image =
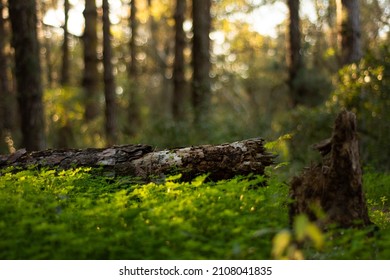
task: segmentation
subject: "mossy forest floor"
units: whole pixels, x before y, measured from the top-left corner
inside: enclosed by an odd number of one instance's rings
[[[288,186],[271,173],[266,182],[262,176],[237,177],[226,181],[208,182],[205,175],[190,182],[182,182],[179,176],[170,177],[158,183],[141,184],[128,177],[108,178],[94,175],[89,169],[77,169],[65,171],[31,170],[16,172],[4,172],[0,178],[0,259],[274,259],[292,258],[319,259],[390,259],[390,215],[389,211],[390,175],[366,171],[364,177],[364,185],[371,219],[379,229],[373,234],[367,234],[372,228],[361,230],[353,229],[332,231],[323,233],[304,217],[298,217],[292,229],[289,229],[288,214]]]

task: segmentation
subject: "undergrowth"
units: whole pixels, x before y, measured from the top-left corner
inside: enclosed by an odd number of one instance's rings
[[[256,175],[215,182],[207,181],[204,175],[191,182],[182,182],[179,175],[167,178],[163,183],[138,184],[130,177],[111,178],[96,176],[87,169],[77,169],[64,171],[44,170],[32,170],[4,172],[0,178],[0,259],[260,259],[283,258],[328,259],[385,259],[390,257],[390,245],[388,205],[389,175],[369,173],[365,176],[367,196],[371,219],[381,228],[376,234],[370,235],[363,230],[347,230],[330,233],[322,233],[302,217],[296,222],[292,230],[288,230],[288,186],[272,175],[266,181],[268,186],[264,186],[264,177]]]

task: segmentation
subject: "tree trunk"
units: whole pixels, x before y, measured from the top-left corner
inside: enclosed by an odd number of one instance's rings
[[[193,70],[192,93],[192,103],[194,111],[194,122],[197,126],[201,125],[206,121],[209,108],[211,90],[210,71],[211,67],[210,56],[210,39],[209,37],[211,29],[211,0],[192,0],[193,14],[193,44],[192,51],[193,59],[192,57]]]
[[[137,19],[137,5],[135,0],[130,0],[130,13],[129,24],[131,31],[131,37],[129,43],[130,58],[130,62],[128,66],[128,97],[127,118],[128,120],[125,129],[127,134],[134,137],[137,133],[141,124],[141,119],[139,105],[139,90],[140,92],[139,86],[138,71],[139,71],[137,63],[137,43],[136,45],[137,37],[138,22]]]
[[[365,226],[371,224],[369,219],[362,186],[362,172],[360,164],[356,118],[353,113],[346,111],[342,111],[338,116],[335,121],[332,138],[326,140],[313,146],[323,155],[323,163],[311,166],[304,171],[301,175],[294,178],[291,183],[291,196],[293,200],[290,209],[290,219],[292,222],[293,217],[299,214],[307,214],[309,218],[316,221],[325,229],[330,225],[335,224],[342,227]],[[317,215],[320,211],[324,212],[326,218],[321,218]]]
[[[69,4],[69,0],[64,0],[64,13],[65,19],[63,27],[64,36],[63,34],[62,54],[62,58],[61,75],[61,86],[65,86],[69,85],[70,80],[69,75],[69,41],[68,22],[70,5]]]
[[[37,29],[36,4],[34,0],[14,0],[9,2],[9,13],[11,21],[13,34],[12,41],[15,52],[15,75],[17,82],[18,101],[20,110],[21,120],[22,144],[28,151],[41,150],[45,147],[44,124],[42,97],[41,67],[39,57],[40,50],[37,35]]]
[[[208,145],[169,150],[155,151],[151,146],[143,145],[136,145],[116,146],[104,149],[66,150],[49,150],[38,152],[28,153],[24,150],[18,150],[15,154],[0,156],[0,170],[10,166],[23,169],[30,166],[66,169],[84,166],[96,168],[105,174],[111,175],[122,175],[139,177],[145,180],[149,180],[157,176],[182,173],[183,179],[189,180],[203,174],[209,174],[209,178],[213,180],[228,179],[237,175],[264,174],[265,167],[271,165],[275,156],[267,152],[263,145],[264,141],[259,138],[214,146]]]
[[[359,12],[359,5],[358,0],[336,0],[337,8],[337,14],[338,36],[339,47],[340,57],[340,66],[357,62],[362,58],[361,34]]]
[[[53,88],[58,81],[56,78],[57,74],[56,71],[56,67],[54,67],[53,50],[54,45],[52,38],[43,35],[50,31],[48,26],[43,24],[39,24],[39,28],[37,30],[38,36],[42,45],[41,50],[45,53],[40,55],[40,59],[42,63],[42,67],[43,80],[42,78],[44,88],[49,88],[49,89]],[[40,3],[38,2],[39,6],[37,6],[38,10],[37,18],[38,22],[43,22],[43,19],[46,12],[53,6],[45,1],[41,1]]]
[[[174,17],[175,19],[175,56],[173,74],[174,88],[173,92],[172,109],[172,116],[175,121],[179,121],[183,119],[184,112],[183,107],[183,96],[186,92],[185,68],[185,64],[184,51],[186,43],[185,38],[185,33],[183,27],[184,22],[185,18],[186,4],[186,0],[176,0],[176,9]]]
[[[105,109],[105,126],[106,140],[108,145],[112,145],[117,143],[118,139],[117,130],[117,119],[116,112],[117,114],[116,96],[115,89],[116,91],[115,81],[113,73],[112,60],[111,34],[110,30],[109,7],[108,0],[103,0],[103,53],[104,75],[104,79]]]
[[[152,59],[154,60],[154,62],[158,67],[161,75],[165,78],[165,74],[166,70],[169,66],[168,63],[168,59],[165,52],[160,49],[162,49],[159,44],[158,43],[159,38],[158,37],[158,24],[154,18],[152,12],[152,0],[148,0],[149,20],[150,33],[151,33],[150,43]]]
[[[6,43],[5,38],[7,38],[6,34],[5,25],[5,21],[3,17],[3,9],[4,7],[3,0],[0,0],[0,65],[3,65],[0,68],[0,122],[1,136],[3,136],[3,132],[5,129],[6,122],[4,119],[6,115],[5,111],[7,107],[7,103],[5,102],[5,98],[10,95],[7,68],[8,70],[8,59],[5,50]],[[3,142],[0,144],[0,148],[2,146]]]
[[[84,17],[85,19],[85,28],[83,36],[84,48],[84,74],[83,78],[82,85],[85,91],[85,118],[86,122],[91,121],[97,117],[99,112],[98,95],[98,83],[99,77],[98,73],[97,42],[97,9],[96,5],[95,0],[86,0],[85,3]]]
[[[131,36],[129,44],[130,50],[130,55],[131,59],[129,67],[129,73],[131,78],[135,79],[137,74],[137,63],[136,58],[137,52],[136,48],[137,30],[138,23],[137,22],[137,11],[136,2],[135,0],[131,0],[130,5],[130,20]]]
[[[300,104],[304,102],[303,90],[299,88],[299,75],[303,68],[303,62],[301,46],[300,18],[299,14],[300,0],[287,0],[290,15],[289,20],[289,37],[288,52],[287,61],[289,74],[288,83],[290,90],[291,94],[292,106],[295,107]]]
[[[6,144],[3,140],[8,136],[15,127],[14,122],[15,115],[14,110],[15,109],[14,102],[14,98],[10,82],[12,79],[10,71],[9,58],[9,52],[7,52],[8,44],[8,30],[6,26],[6,21],[3,16],[3,10],[5,6],[3,3],[3,0],[0,0],[0,66],[0,117],[0,134],[1,140],[0,149],[4,151],[4,144]]]
[[[166,29],[160,27],[160,23],[165,26],[167,24],[167,17],[163,16],[158,23],[154,17],[152,0],[148,0],[149,20],[149,24],[151,36],[149,41],[150,43],[150,57],[153,61],[152,63],[156,66],[154,71],[159,74],[161,79],[159,92],[156,99],[151,106],[155,108],[151,109],[154,117],[161,117],[160,109],[164,108],[162,112],[166,115],[170,114],[170,110],[164,110],[170,107],[169,97],[170,97],[172,90],[171,72],[172,68],[170,61],[170,57],[172,57],[174,52],[171,33],[166,33]]]
[[[55,69],[53,63],[53,59],[52,50],[54,45],[53,44],[51,39],[49,38],[44,38],[42,44],[43,42],[43,46],[45,53],[45,55],[41,57],[45,59],[41,60],[43,61],[43,68],[46,75],[46,82],[44,79],[44,84],[46,88],[54,88],[56,81],[56,76]]]
[[[11,73],[9,43],[9,27],[3,13],[4,7],[4,0],[0,0],[0,64],[3,67],[0,67],[0,138],[1,142],[0,147],[0,151],[14,152],[14,148],[13,133],[15,132],[17,119],[16,114],[16,100],[13,88],[13,77]]]
[[[69,45],[69,40],[70,34],[68,30],[68,24],[70,5],[69,0],[64,0],[64,20],[63,31],[62,54],[62,58],[60,83],[63,88],[65,88],[70,85],[70,68]],[[67,148],[71,147],[73,142],[74,138],[72,127],[72,119],[66,116],[65,122],[61,122],[60,126],[58,129],[58,135],[57,139],[58,139],[55,143],[55,147],[60,148]]]

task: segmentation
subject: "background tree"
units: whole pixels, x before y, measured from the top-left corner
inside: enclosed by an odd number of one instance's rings
[[[43,24],[38,24],[37,28],[38,40],[41,45],[40,59],[41,63],[42,75],[43,73],[42,79],[44,87],[50,88],[54,88],[56,84],[57,80],[58,72],[55,66],[55,59],[56,61],[54,50],[55,42],[49,37],[51,36],[50,27]],[[43,18],[46,13],[55,6],[57,1],[49,1],[51,2],[44,1],[40,1],[37,6],[37,20],[39,23],[43,22]]]
[[[102,5],[103,3],[103,54],[104,76],[104,82],[105,108],[105,125],[106,141],[108,145],[112,145],[117,143],[118,139],[117,122],[117,115],[116,96],[115,89],[116,91],[115,79],[113,74],[112,57],[111,36],[110,27],[111,25],[109,15],[109,5],[108,0],[103,0]]]
[[[338,36],[339,47],[340,57],[340,65],[350,64],[359,61],[362,57],[361,33],[359,11],[359,0],[337,0],[337,14]]]
[[[70,80],[69,71],[69,34],[68,27],[69,15],[69,11],[70,7],[69,0],[64,0],[64,15],[63,34],[62,53],[62,57],[61,78],[61,86],[65,86],[69,85]]]
[[[130,76],[135,79],[137,74],[137,62],[136,58],[137,52],[136,48],[137,32],[137,28],[138,24],[137,19],[137,9],[136,0],[131,0],[130,3],[130,16],[129,20],[130,23],[131,35],[129,43],[130,53],[131,61],[130,59],[129,72]]]
[[[37,27],[36,4],[34,0],[14,0],[9,2],[9,13],[12,26],[12,44],[15,51],[15,75],[17,83],[17,95],[21,118],[22,146],[30,151],[35,150],[41,150],[45,148],[44,121],[43,113],[42,94],[43,92],[41,78],[41,68],[39,58],[39,45],[37,37]]]
[[[172,1],[164,3],[160,1],[154,1],[148,0],[148,29],[149,33],[148,44],[149,47],[147,52],[148,66],[149,74],[153,75],[160,86],[155,89],[156,93],[155,98],[149,105],[152,109],[155,118],[159,118],[159,116],[154,114],[159,111],[166,117],[171,117],[171,104],[170,99],[172,95],[172,62],[174,58],[174,27],[174,22],[172,19],[172,13],[174,6]]]
[[[315,13],[317,20],[311,24],[311,29],[309,26],[308,31],[313,34],[313,40],[315,40],[315,43],[313,47],[313,55],[308,59],[312,60],[313,67],[319,70],[326,71],[320,74],[324,76],[330,76],[331,74],[336,72],[338,68],[337,61],[334,56],[325,55],[327,51],[332,51],[337,49],[337,31],[335,27],[336,21],[335,19],[336,15],[335,1],[320,0],[314,2]]]
[[[289,33],[288,40],[288,50],[287,54],[288,70],[289,74],[288,83],[290,90],[293,108],[299,104],[302,104],[305,100],[305,89],[300,86],[300,81],[304,67],[303,62],[301,43],[300,19],[299,12],[300,4],[300,0],[287,0],[288,7],[289,11],[289,22],[288,27]]]
[[[99,112],[98,95],[98,83],[99,79],[98,68],[97,47],[98,43],[97,34],[97,9],[96,5],[95,0],[86,0],[85,3],[84,17],[85,19],[85,27],[83,37],[84,49],[84,67],[82,85],[85,91],[85,120],[88,122],[94,119],[98,116]]]
[[[183,103],[183,98],[186,92],[185,67],[185,60],[184,51],[186,44],[186,36],[183,27],[184,22],[185,18],[186,4],[186,0],[176,0],[176,7],[174,16],[175,22],[175,53],[173,75],[174,87],[173,91],[172,110],[172,114],[175,121],[182,120],[184,112]]]
[[[0,0],[0,65],[3,65],[0,68],[0,135],[1,139],[0,148],[1,151],[12,151],[13,147],[12,133],[14,129],[15,125],[14,98],[12,90],[12,79],[11,74],[9,70],[10,69],[8,45],[8,30],[6,22],[3,11],[5,10],[5,6],[2,0]]]
[[[69,86],[71,86],[70,81],[70,52],[69,48],[70,38],[70,34],[68,29],[69,15],[70,5],[69,0],[64,0],[63,9],[64,7],[64,22],[62,26],[63,32],[63,38],[61,47],[62,53],[61,61],[60,78],[60,84],[63,90],[67,91]],[[70,148],[74,141],[74,137],[71,120],[67,115],[64,115],[59,125],[58,130],[58,135],[57,140],[54,144],[55,147],[62,148]]]
[[[193,29],[192,63],[193,67],[192,94],[192,104],[194,111],[194,123],[197,125],[203,124],[207,119],[208,110],[211,97],[211,87],[210,72],[211,68],[210,55],[210,39],[209,37],[211,29],[211,0],[193,0],[192,3]]]
[[[166,73],[169,68],[169,58],[171,51],[171,47],[173,40],[173,38],[169,36],[172,34],[171,30],[167,29],[167,21],[172,19],[169,15],[159,14],[158,23],[155,17],[155,13],[156,7],[162,10],[161,13],[170,12],[172,11],[168,8],[170,7],[161,6],[161,4],[157,1],[148,0],[148,13],[149,11],[148,23],[150,32],[150,36],[148,44],[150,46],[150,50],[148,52],[155,69],[163,77],[164,81],[163,86],[165,86],[169,83],[166,78]]]
[[[127,119],[128,119],[126,126],[126,131],[130,136],[134,136],[139,129],[141,120],[140,114],[139,101],[139,74],[137,62],[137,31],[138,27],[137,10],[137,0],[131,0],[129,4],[130,8],[129,24],[131,35],[129,42],[130,62],[127,66],[128,72],[128,81],[129,85],[128,94]]]

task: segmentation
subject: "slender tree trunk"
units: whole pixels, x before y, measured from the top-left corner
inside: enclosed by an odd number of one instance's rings
[[[69,85],[70,80],[69,75],[69,38],[68,25],[68,21],[69,15],[68,15],[70,7],[69,2],[69,0],[64,0],[64,11],[65,19],[63,27],[64,35],[63,34],[62,54],[62,58],[61,79],[61,86],[65,86]]]
[[[63,28],[63,32],[62,55],[62,59],[61,72],[60,83],[62,87],[70,86],[70,69],[69,46],[69,39],[70,35],[68,29],[68,25],[69,13],[70,7],[69,0],[64,0],[64,16],[65,16]],[[58,132],[58,141],[56,141],[55,146],[59,148],[68,148],[72,146],[72,142],[74,142],[74,137],[72,129],[71,118],[64,116],[65,118],[64,122],[61,122]]]
[[[183,27],[184,22],[185,18],[186,4],[186,0],[176,0],[176,9],[174,17],[175,19],[175,56],[173,74],[174,87],[172,105],[172,114],[175,121],[178,121],[183,119],[184,112],[183,107],[183,98],[186,91],[185,68],[185,64],[184,51],[186,43],[185,38],[185,33]]]
[[[9,88],[7,68],[8,68],[8,59],[5,50],[6,40],[5,21],[3,17],[3,8],[4,10],[3,0],[0,0],[0,65],[3,65],[0,68],[0,123],[0,128],[2,133],[6,124],[4,117],[6,117],[5,110],[7,105],[4,99],[9,95]]]
[[[118,139],[117,134],[117,118],[116,114],[117,112],[115,87],[115,81],[113,73],[112,58],[111,36],[110,27],[111,25],[109,17],[109,5],[108,0],[103,0],[103,53],[104,75],[104,83],[105,105],[106,105],[105,112],[105,126],[106,140],[108,145],[112,145],[117,143]]]
[[[338,42],[337,41],[337,12],[336,1],[329,1],[328,3],[326,15],[326,22],[328,25],[330,30],[330,34],[328,37],[328,42],[331,48],[335,49],[336,51]],[[334,72],[338,71],[336,70],[336,68]]]
[[[151,34],[150,43],[150,50],[151,58],[156,66],[156,69],[161,77],[161,86],[159,91],[160,93],[157,99],[152,106],[154,107],[153,112],[154,116],[157,117],[161,116],[161,114],[155,114],[163,108],[169,108],[171,105],[168,98],[172,90],[172,82],[170,77],[171,71],[171,64],[169,59],[173,54],[173,47],[172,40],[170,34],[163,34],[166,36],[162,36],[158,33],[165,32],[159,29],[159,23],[155,19],[152,12],[152,0],[148,0],[149,18],[149,25]],[[167,116],[170,115],[170,110],[163,109],[163,113]],[[161,21],[166,21],[166,19],[162,18]]]
[[[52,39],[43,35],[47,32],[50,32],[48,27],[44,25],[39,25],[38,30],[37,28],[38,37],[41,38],[42,45],[42,49],[44,52],[44,54],[40,56],[42,64],[42,73],[47,80],[43,79],[43,86],[49,88],[53,88],[56,80],[55,76],[55,70],[53,66],[53,54],[52,56],[53,43]],[[45,14],[49,9],[50,5],[44,1],[39,2],[37,7],[38,11],[37,18],[38,22],[42,21]]]
[[[136,58],[137,54],[137,47],[136,43],[137,39],[137,30],[138,28],[136,0],[130,0],[130,11],[129,26],[131,30],[131,37],[129,42],[130,62],[128,66],[128,81],[129,85],[128,96],[128,102],[127,115],[128,121],[126,127],[126,132],[131,136],[135,136],[140,126],[141,120],[139,106],[139,100],[138,67]]]
[[[303,68],[303,61],[301,51],[301,42],[300,21],[299,10],[300,4],[300,0],[287,0],[288,7],[290,15],[289,20],[289,35],[288,54],[287,58],[289,75],[288,82],[289,87],[291,95],[292,105],[294,107],[304,102],[304,96],[303,96],[304,91],[299,88],[297,79],[299,79],[299,74]]]
[[[137,52],[136,48],[137,30],[138,25],[136,16],[137,14],[136,0],[131,0],[130,5],[130,20],[131,36],[129,44],[131,61],[129,67],[129,73],[131,77],[135,79],[137,74],[137,63],[136,58]]]
[[[167,57],[166,56],[164,52],[160,50],[157,40],[158,40],[158,24],[155,20],[153,16],[151,11],[152,9],[152,0],[148,0],[148,7],[150,16],[149,17],[149,23],[151,35],[150,44],[152,50],[151,51],[152,57],[157,65],[162,76],[165,77],[165,72],[168,67]]]
[[[10,119],[10,113],[9,111],[12,107],[10,102],[11,92],[9,80],[11,79],[8,71],[9,67],[8,55],[6,51],[7,42],[7,38],[8,38],[5,24],[5,20],[3,17],[3,11],[4,7],[3,0],[0,0],[0,65],[3,67],[0,67],[0,106],[1,130],[8,130],[13,127],[12,123],[14,119]]]
[[[97,66],[98,66],[97,51],[97,9],[96,5],[95,0],[86,0],[85,3],[84,18],[85,16],[85,28],[83,37],[84,47],[84,75],[82,85],[85,91],[85,119],[87,122],[92,120],[97,117],[99,109],[98,98],[98,82],[99,78]]]
[[[347,64],[358,62],[362,57],[361,33],[359,13],[359,4],[358,0],[336,0],[337,10],[338,39],[340,57],[339,58],[341,67]]]
[[[192,55],[193,71],[192,94],[192,103],[194,111],[194,123],[198,126],[204,123],[207,119],[209,108],[211,90],[210,71],[211,67],[210,56],[210,40],[209,36],[211,29],[211,0],[193,0],[192,4],[193,8],[193,44]]]
[[[55,84],[56,79],[55,78],[55,71],[53,66],[52,55],[52,49],[53,45],[51,39],[49,38],[45,38],[43,43],[45,51],[44,60],[44,68],[42,68],[46,70],[46,75],[47,79],[46,84],[47,82],[46,87],[51,88],[53,88]]]
[[[12,42],[15,52],[15,75],[17,82],[18,101],[20,110],[21,120],[22,144],[28,151],[37,150],[41,150],[45,147],[44,124],[42,97],[41,67],[39,57],[39,45],[37,37],[37,29],[36,4],[34,0],[13,0],[9,2],[9,13],[11,21],[13,34]]]
[[[10,64],[11,54],[9,50],[10,40],[10,28],[9,21],[6,20],[3,15],[3,11],[5,7],[4,0],[0,0],[0,66],[1,64],[0,70],[0,131],[1,143],[0,148],[5,151],[11,152],[15,152],[13,136],[16,129],[17,129],[16,124],[18,121],[16,100],[15,91],[15,83]]]
[[[6,26],[6,21],[3,16],[4,5],[3,0],[0,0],[0,65],[3,67],[0,67],[0,135],[1,139],[0,150],[5,151],[10,149],[9,141],[11,140],[11,135],[15,125],[14,126],[15,121],[14,120],[15,116],[14,109],[15,109],[14,98],[10,82],[12,78],[10,74],[9,55],[6,50],[8,43],[8,34]]]

